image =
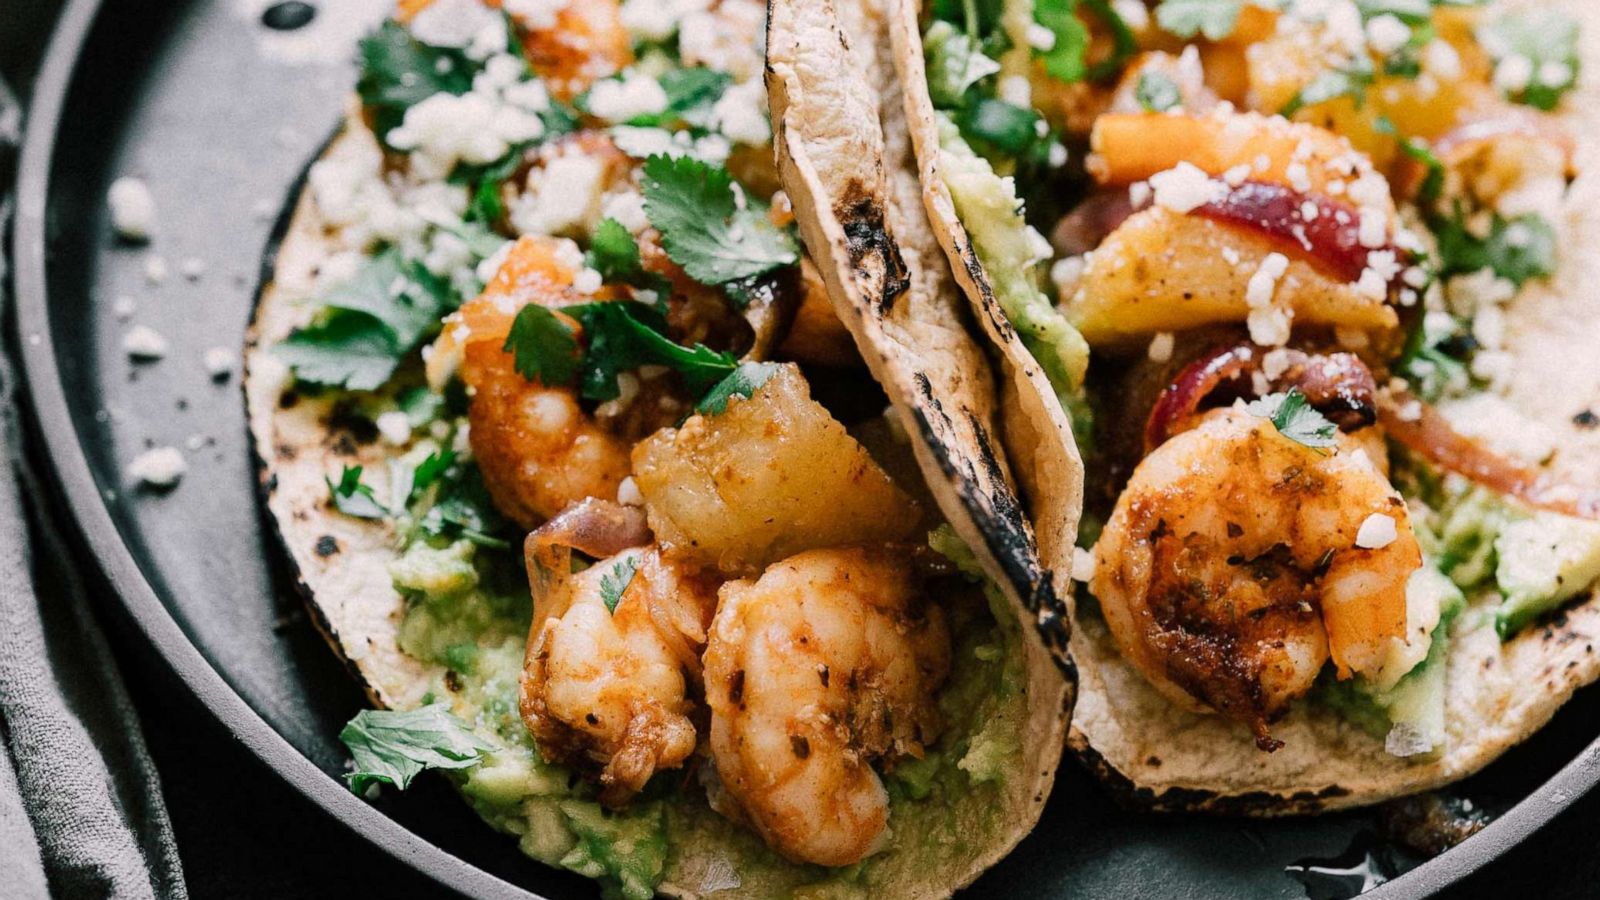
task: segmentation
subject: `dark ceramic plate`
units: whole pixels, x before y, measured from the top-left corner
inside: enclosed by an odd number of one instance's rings
[[[334,817],[425,877],[478,897],[593,897],[591,883],[533,864],[483,824],[438,780],[424,779],[409,793],[370,804],[350,794],[339,778],[346,755],[335,736],[361,699],[285,584],[259,513],[237,379],[213,382],[201,362],[206,348],[239,347],[275,224],[307,162],[337,121],[352,81],[353,40],[386,0],[324,0],[309,26],[277,32],[262,22],[267,0],[161,4],[73,0],[67,6],[41,74],[22,164],[15,251],[20,331],[34,406],[61,488],[93,552],[140,633],[219,720],[289,783]],[[1328,870],[1313,885],[1314,896],[1349,896],[1366,880],[1391,879],[1369,896],[1416,897],[1440,890],[1526,837],[1600,778],[1600,747],[1592,746],[1600,692],[1585,691],[1544,732],[1462,787],[1461,794],[1497,816],[1495,823],[1453,851],[1426,863],[1374,841],[1375,818],[1367,812],[1281,822],[1150,816],[1120,811],[1077,766],[1066,765],[1038,831],[970,891],[971,896],[1144,897],[1304,897],[1307,889],[1293,872],[1297,865]],[[145,178],[160,208],[156,238],[145,248],[120,244],[112,237],[104,202],[109,183],[123,173]],[[135,488],[123,472],[129,460],[152,443],[183,448],[190,471],[175,490],[161,495]],[[160,363],[130,364],[121,339],[135,323],[154,327],[172,346]],[[156,255],[166,263],[166,280],[154,285],[146,269]],[[137,307],[126,321],[115,314],[121,296]]]

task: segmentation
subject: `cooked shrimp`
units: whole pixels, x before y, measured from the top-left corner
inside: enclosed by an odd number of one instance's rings
[[[758,580],[731,582],[723,587],[705,658],[706,695],[712,712],[710,748],[726,795],[716,804],[720,812],[748,821],[776,851],[795,861],[834,866],[852,864],[877,850],[887,835],[888,797],[872,762],[889,765],[906,756],[919,757],[941,728],[933,694],[949,673],[949,636],[940,609],[924,602],[910,558],[892,548],[810,550],[770,566]]]
[[[1187,707],[1212,710],[1250,725],[1261,749],[1277,749],[1266,725],[1309,689],[1330,655],[1340,677],[1377,676],[1393,643],[1407,641],[1406,583],[1422,562],[1404,502],[1359,446],[1346,436],[1334,452],[1319,451],[1286,438],[1267,420],[1235,408],[1208,412],[1200,426],[1172,437],[1138,465],[1095,549],[1096,568],[1090,585],[1119,650],[1163,693]],[[1356,543],[1365,523],[1381,534],[1382,519],[1387,516],[1394,535]]]
[[[574,270],[560,259],[560,240],[528,236],[520,239],[482,294],[445,319],[444,330],[427,356],[429,378],[436,386],[444,383],[455,364],[472,394],[469,410],[470,443],[491,496],[502,513],[529,529],[570,505],[589,497],[615,498],[621,482],[629,473],[629,449],[625,442],[598,425],[579,405],[575,388],[534,383],[516,371],[514,356],[502,348],[518,310],[531,302],[554,308],[604,297],[580,297],[571,288]]]
[[[535,573],[535,616],[520,691],[521,715],[545,758],[571,766],[600,784],[602,802],[612,807],[626,803],[658,771],[679,767],[694,751],[697,741],[687,684],[698,677],[696,651],[702,646],[715,602],[714,585],[663,563],[656,550],[627,550],[572,576],[560,573],[569,556],[558,554],[553,565],[538,565],[530,553],[530,571]],[[608,592],[616,608],[607,610]]]

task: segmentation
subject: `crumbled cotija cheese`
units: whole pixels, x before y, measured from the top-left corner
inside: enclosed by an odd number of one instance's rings
[[[154,228],[156,217],[156,208],[153,196],[145,182],[137,178],[126,176],[115,179],[108,192],[107,199],[113,227],[119,236],[128,241],[143,241],[148,239]]]
[[[152,487],[170,487],[176,484],[186,471],[186,464],[180,452],[176,448],[165,446],[146,450],[134,458],[127,467],[127,474],[132,478]]]
[[[1397,529],[1395,519],[1387,514],[1373,513],[1362,522],[1358,530],[1355,543],[1358,548],[1367,549],[1380,549],[1389,545],[1397,538]]]
[[[1208,203],[1219,201],[1226,196],[1226,186],[1212,179],[1201,169],[1189,162],[1180,162],[1176,167],[1153,175],[1149,180],[1155,204],[1175,212],[1186,213]]]

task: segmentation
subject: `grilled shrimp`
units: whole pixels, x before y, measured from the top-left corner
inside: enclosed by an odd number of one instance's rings
[[[472,393],[469,409],[470,443],[490,494],[499,510],[526,528],[535,527],[571,504],[589,497],[614,498],[629,469],[629,448],[625,442],[599,425],[581,408],[574,388],[531,382],[516,371],[513,354],[502,349],[518,310],[532,302],[552,308],[604,297],[580,297],[571,288],[574,270],[561,261],[556,239],[529,236],[520,238],[482,294],[445,319],[444,330],[426,357],[430,381],[440,386],[458,361],[461,377]]]
[[[1341,435],[1338,450],[1326,454],[1281,436],[1270,421],[1237,409],[1218,409],[1204,415],[1201,425],[1172,437],[1139,463],[1095,549],[1096,568],[1090,585],[1118,648],[1160,691],[1185,707],[1215,711],[1250,725],[1262,750],[1277,749],[1266,724],[1309,689],[1330,656],[1340,677],[1378,676],[1392,647],[1405,645],[1407,632],[1406,584],[1422,560],[1404,502],[1354,439]]]
[[[710,748],[725,795],[717,797],[716,808],[732,818],[748,821],[776,851],[795,861],[834,866],[851,864],[878,850],[887,833],[888,797],[872,762],[888,765],[905,756],[920,757],[942,727],[933,697],[950,667],[949,635],[940,609],[925,603],[910,559],[891,548],[811,550],[770,566],[759,579],[725,584],[705,656],[706,697],[711,710]]]
[[[697,741],[688,686],[699,677],[697,655],[715,606],[715,585],[666,564],[654,549],[623,551],[575,575],[562,574],[570,555],[560,554],[537,565],[530,551],[530,569],[535,580],[535,617],[519,694],[522,716],[545,759],[571,766],[599,783],[601,802],[614,807],[627,803],[657,771],[679,767],[694,751]]]

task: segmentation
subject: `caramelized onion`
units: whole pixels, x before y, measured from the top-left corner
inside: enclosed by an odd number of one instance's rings
[[[1207,405],[1221,405],[1236,399],[1258,397],[1253,375],[1262,370],[1264,351],[1255,345],[1242,343],[1231,346],[1220,346],[1189,363],[1158,396],[1145,425],[1145,453],[1149,453],[1171,436],[1180,423]],[[1311,405],[1348,431],[1371,425],[1376,420],[1376,384],[1367,366],[1351,353],[1312,354],[1286,349],[1287,366],[1274,378],[1266,380],[1273,391],[1299,389]]]
[[[569,548],[596,559],[607,558],[627,549],[647,544],[653,539],[643,509],[591,497],[570,506],[528,535],[524,548],[530,563],[550,548]]]
[[[1435,408],[1406,393],[1392,393],[1379,401],[1379,416],[1390,437],[1444,469],[1458,474],[1498,492],[1515,497],[1533,507],[1571,516],[1600,520],[1600,489],[1559,482],[1537,468],[1508,458],[1455,430],[1446,417]]]
[[[1364,247],[1359,238],[1360,213],[1354,206],[1322,195],[1303,193],[1275,183],[1247,181],[1230,189],[1222,199],[1199,206],[1190,213],[1257,233],[1291,254],[1305,260],[1335,280],[1346,282],[1356,282],[1367,267],[1368,253],[1387,249],[1404,265],[1410,256],[1387,239],[1382,247]]]

